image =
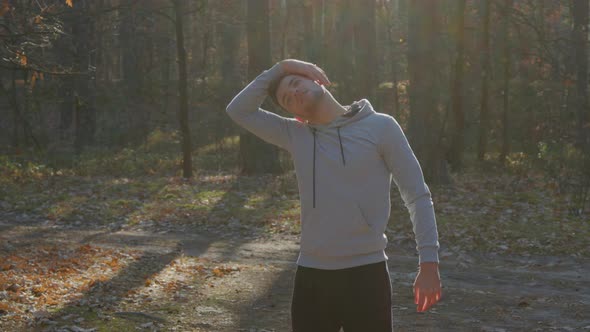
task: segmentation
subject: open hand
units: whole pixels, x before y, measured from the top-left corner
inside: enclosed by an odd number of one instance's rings
[[[414,283],[414,301],[417,306],[417,312],[423,312],[429,309],[433,305],[439,301],[442,295],[440,277],[438,269],[438,263],[434,262],[425,262],[420,264],[420,269]]]
[[[328,78],[323,69],[312,63],[294,59],[286,59],[281,61],[280,60],[280,64],[287,73],[305,76],[312,80],[324,85],[330,85],[331,83]]]

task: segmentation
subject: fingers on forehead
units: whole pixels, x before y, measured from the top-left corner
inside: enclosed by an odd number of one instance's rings
[[[311,80],[310,78],[305,76],[293,74],[289,74],[291,75],[287,75],[282,78],[277,89],[277,91],[283,91],[287,89],[291,79],[297,79],[295,78]]]

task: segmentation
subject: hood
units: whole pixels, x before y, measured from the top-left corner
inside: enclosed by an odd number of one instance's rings
[[[346,160],[344,152],[343,145],[340,133],[341,128],[358,121],[376,112],[370,103],[367,99],[361,99],[360,101],[356,101],[351,104],[346,112],[335,118],[332,122],[325,124],[308,124],[308,128],[312,131],[314,137],[313,152],[313,179],[312,177],[313,185],[313,208],[316,208],[316,192],[315,188],[316,182],[315,170],[316,166],[316,142],[317,138],[316,131],[328,131],[336,129],[338,136],[343,166],[346,166]]]

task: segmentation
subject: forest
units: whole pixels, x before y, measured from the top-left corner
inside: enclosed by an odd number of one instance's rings
[[[225,110],[229,102],[256,77],[283,59],[297,59],[318,65],[333,83],[325,88],[344,106],[366,98],[378,112],[394,117],[402,127],[432,193],[438,231],[442,299],[425,312],[416,312],[411,287],[417,272],[416,235],[405,202],[392,181],[391,213],[385,233],[392,281],[394,329],[401,331],[578,331],[590,328],[588,287],[590,267],[590,113],[588,65],[590,0],[0,0],[0,331],[118,331],[132,329],[156,331],[288,331],[294,271],[300,243],[302,204],[292,155],[234,123]],[[285,117],[294,117],[267,98],[261,108]]]

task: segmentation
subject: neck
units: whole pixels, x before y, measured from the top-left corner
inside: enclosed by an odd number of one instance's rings
[[[317,107],[316,117],[309,122],[315,124],[327,124],[331,122],[336,118],[346,112],[346,108],[339,103],[331,94],[330,92],[326,90],[324,96],[319,103]]]

